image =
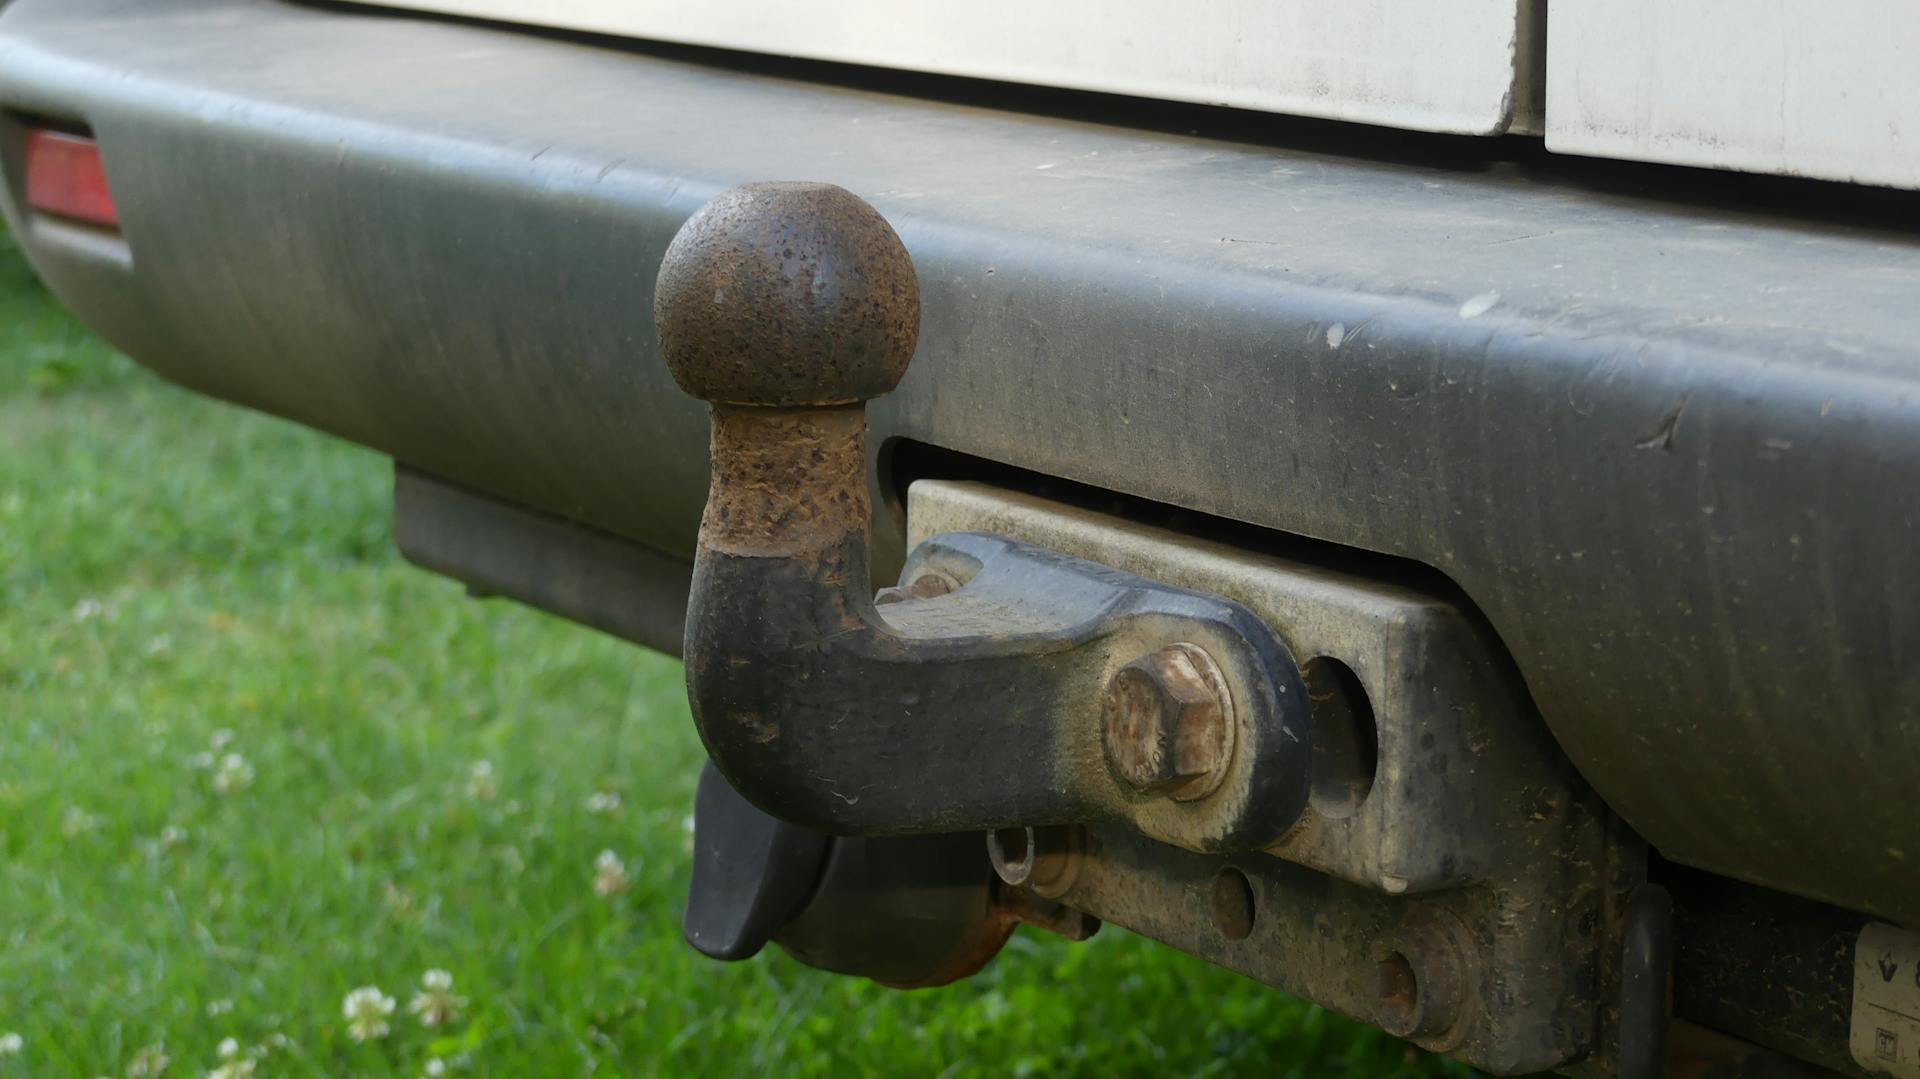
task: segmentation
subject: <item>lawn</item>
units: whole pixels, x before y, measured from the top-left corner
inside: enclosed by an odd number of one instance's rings
[[[812,971],[776,953],[729,966],[699,958],[679,938],[692,781],[700,761],[675,662],[506,602],[473,602],[458,585],[403,565],[388,540],[390,465],[377,455],[167,386],[102,345],[55,305],[0,234],[0,886],[0,1034],[0,1076],[147,1075],[249,1075],[920,1074],[1467,1075],[1361,1027],[1110,927],[1080,946],[1023,929],[985,973],[949,989],[901,993]],[[354,1033],[342,1000],[364,985],[395,1006]],[[429,969],[450,973],[452,988],[426,994],[431,1027],[410,1009]]]

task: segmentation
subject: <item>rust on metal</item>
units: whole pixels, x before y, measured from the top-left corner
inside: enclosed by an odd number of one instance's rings
[[[918,978],[911,980],[897,980],[875,977],[875,981],[890,988],[907,990],[940,987],[973,976],[996,957],[1022,919],[1018,911],[1001,904],[997,890],[980,919],[937,966]]]
[[[1099,919],[1082,911],[1036,895],[1026,889],[1004,886],[997,889],[996,900],[999,909],[1018,921],[1061,937],[1070,941],[1084,941],[1096,934],[1102,924]]]
[[[1116,671],[1107,685],[1104,704],[1104,742],[1108,759],[1116,773],[1134,789],[1145,794],[1162,794],[1183,802],[1203,797],[1217,787],[1232,756],[1234,711],[1225,680],[1214,661],[1198,646],[1183,643],[1172,645],[1128,663]]]
[[[703,545],[735,555],[817,556],[853,533],[864,535],[870,515],[865,473],[865,424],[861,407],[806,409],[714,409],[711,431],[712,480],[701,532]]]
[[[1243,941],[1251,935],[1257,915],[1257,903],[1252,884],[1246,874],[1234,867],[1226,867],[1216,874],[1212,888],[1210,905],[1213,922],[1223,937],[1230,941]]]
[[[1378,1009],[1373,1019],[1383,1030],[1441,1052],[1456,1048],[1464,1039],[1469,1012],[1468,1003],[1475,995],[1475,950],[1466,939],[1466,928],[1450,915],[1436,912],[1407,921],[1377,938],[1371,953],[1376,965]]]
[[[685,224],[669,246],[655,287],[654,311],[662,352],[676,382],[688,393],[716,404],[782,408],[850,404],[887,394],[901,378],[916,345],[920,315],[919,290],[911,259],[896,233],[876,210],[843,188],[823,183],[763,182],[730,189],[706,205]]]

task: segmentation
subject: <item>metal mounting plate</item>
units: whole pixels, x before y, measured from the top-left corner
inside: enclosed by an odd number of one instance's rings
[[[1193,855],[1111,827],[1088,828],[1084,864],[1058,898],[1071,906],[1390,1029],[1399,1021],[1381,979],[1392,955],[1404,951],[1471,1001],[1457,1024],[1415,1038],[1499,1073],[1553,1066],[1596,1050],[1602,1038],[1598,1017],[1615,851],[1605,829],[1605,814],[1552,741],[1492,639],[1444,597],[1221,544],[978,483],[922,479],[909,488],[908,527],[911,538],[937,548],[940,536],[962,531],[990,532],[1239,602],[1266,621],[1304,663],[1314,708],[1316,767],[1352,768],[1355,757],[1323,743],[1342,720],[1374,726],[1377,764],[1367,782],[1315,783],[1323,798],[1265,855]],[[1369,707],[1325,710],[1337,695],[1310,673],[1329,659],[1350,670]],[[1327,796],[1346,790],[1357,804],[1332,804]],[[902,579],[917,573],[917,552]]]
[[[1568,808],[1563,793],[1574,784],[1573,772],[1537,718],[1505,659],[1479,626],[1450,603],[1418,591],[1185,536],[991,486],[925,479],[911,485],[908,528],[915,543],[937,533],[973,530],[994,532],[1157,580],[1236,600],[1268,622],[1305,666],[1315,707],[1316,793],[1301,823],[1270,850],[1282,857],[1390,894],[1438,890],[1521,871],[1533,852],[1530,829],[1550,830]],[[1351,672],[1364,696],[1359,708],[1327,709],[1329,694],[1344,689],[1336,679],[1310,677],[1328,660]],[[1367,743],[1377,746],[1371,770],[1364,759]]]

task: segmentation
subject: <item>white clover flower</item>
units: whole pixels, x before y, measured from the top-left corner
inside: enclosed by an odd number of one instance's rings
[[[251,1057],[242,1054],[240,1045],[236,1039],[228,1037],[219,1044],[217,1051],[222,1062],[215,1068],[207,1073],[207,1079],[247,1079],[255,1073],[256,1061]]]
[[[489,760],[475,761],[470,767],[466,787],[466,794],[471,800],[486,801],[493,799],[497,793],[497,786],[495,782],[493,765]]]
[[[523,873],[526,867],[525,860],[518,849],[511,845],[502,845],[495,848],[493,853],[507,871],[511,874],[517,876]]]
[[[222,728],[214,731],[210,737],[210,745],[212,750],[216,752],[224,749],[234,741],[235,736],[233,730]]]
[[[423,1071],[423,1079],[436,1079],[446,1074],[446,1064],[444,1059],[436,1057],[428,1060],[425,1065]]]
[[[601,851],[594,861],[596,873],[593,884],[594,892],[601,897],[609,897],[625,892],[629,885],[624,863],[611,849]]]
[[[98,599],[91,597],[81,599],[76,603],[71,612],[73,619],[78,622],[83,622],[97,617],[103,613],[105,607]]]
[[[227,998],[222,998],[210,1002],[206,1007],[206,1014],[210,1017],[215,1017],[232,1013],[235,1007],[233,999]]]
[[[164,1042],[157,1042],[137,1050],[127,1065],[125,1073],[128,1079],[146,1079],[161,1075],[170,1063],[170,1057],[164,1052]]]
[[[348,1033],[356,1041],[362,1042],[386,1036],[391,1028],[384,1019],[393,1013],[396,1003],[394,999],[382,993],[377,986],[368,985],[356,988],[347,994],[342,1003],[343,1017],[349,1020]]]
[[[71,839],[85,832],[93,830],[99,826],[99,818],[77,806],[69,806],[63,816],[61,830],[63,837]]]
[[[621,804],[621,797],[617,791],[601,791],[593,794],[587,799],[585,805],[589,813],[606,814],[617,811]]]
[[[412,914],[415,903],[413,896],[390,879],[382,884],[382,901],[398,919]]]
[[[0,1035],[0,1056],[9,1056],[19,1054],[24,1047],[24,1038],[18,1032],[7,1032]]]
[[[423,1026],[432,1028],[456,1021],[459,1011],[466,1006],[466,999],[452,993],[453,978],[446,970],[432,969],[424,973],[421,980],[422,988],[410,1001],[409,1010]]]
[[[245,789],[251,785],[255,777],[254,769],[244,757],[237,753],[228,753],[221,758],[213,778],[213,784],[216,790],[223,794],[235,793]]]

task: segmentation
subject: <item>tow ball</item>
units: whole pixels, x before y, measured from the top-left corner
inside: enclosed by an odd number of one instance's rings
[[[1098,823],[1125,825],[1149,838],[1196,852],[1260,850],[1298,820],[1310,789],[1309,703],[1293,656],[1276,634],[1243,605],[981,532],[934,535],[911,552],[898,584],[875,595],[867,569],[870,517],[865,402],[890,392],[907,371],[920,325],[919,285],[903,242],[875,209],[842,188],[815,183],[752,183],[721,194],[685,223],[663,258],[653,303],[662,354],[680,388],[711,405],[711,483],[699,537],[684,642],[688,699],[714,773],[703,778],[687,935],[708,953],[738,958],[790,928],[841,922],[852,940],[877,923],[870,905],[876,889],[906,895],[934,880],[980,892],[949,955],[874,976],[905,985],[941,979],[985,961],[1007,930],[979,833]],[[813,948],[834,969],[861,968],[843,944]],[[839,903],[847,918],[822,915],[822,902]]]

